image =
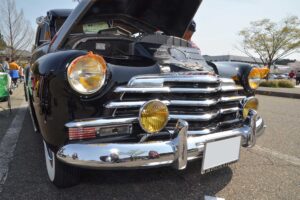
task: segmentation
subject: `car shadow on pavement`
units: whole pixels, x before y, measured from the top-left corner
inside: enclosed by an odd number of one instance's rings
[[[86,170],[82,172],[81,184],[87,185],[91,188],[94,188],[101,191],[101,196],[104,197],[108,195],[113,198],[120,199],[124,198],[137,199],[200,199],[204,198],[204,195],[214,196],[230,182],[232,178],[232,171],[230,167],[226,167],[222,169],[203,175],[201,173],[201,161],[195,161],[188,164],[187,170],[182,171],[178,171],[170,167],[166,167],[153,169],[123,171],[108,171]],[[73,188],[78,187],[78,190],[81,186],[80,185]]]
[[[11,117],[14,116],[19,109],[20,108],[12,108],[10,112],[10,110],[7,105],[0,104],[0,119],[3,118],[7,117]]]

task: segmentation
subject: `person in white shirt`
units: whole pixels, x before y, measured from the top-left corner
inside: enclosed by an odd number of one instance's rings
[[[11,76],[9,74],[9,60],[10,60],[7,56],[6,59],[3,61],[2,66],[3,72],[8,74],[7,78],[8,76],[8,85],[7,87],[9,88],[10,92],[12,92],[11,83]]]
[[[9,65],[8,61],[9,63],[9,59],[7,56],[4,62],[3,60],[2,67],[4,71],[4,72],[9,73]]]

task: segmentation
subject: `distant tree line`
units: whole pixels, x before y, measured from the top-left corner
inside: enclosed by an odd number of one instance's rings
[[[239,32],[239,34],[242,38],[241,44],[237,47],[239,50],[255,60],[257,56],[263,64],[269,68],[278,61],[278,60],[293,54],[299,52],[300,46],[300,19],[296,16],[291,16],[284,19],[278,23],[273,22],[269,19],[264,19],[252,22],[251,22],[249,27],[244,29]]]

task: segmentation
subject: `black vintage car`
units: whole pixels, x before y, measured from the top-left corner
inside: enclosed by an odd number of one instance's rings
[[[48,12],[47,16],[38,18],[38,26],[35,49],[33,51],[31,67],[26,73],[26,92],[34,124],[43,137],[46,163],[49,178],[56,186],[65,187],[78,183],[80,168],[106,169],[132,169],[165,166],[172,166],[179,170],[185,169],[189,160],[202,159],[201,173],[206,173],[237,161],[239,157],[240,147],[250,147],[254,145],[256,138],[262,134],[265,128],[263,120],[257,113],[258,101],[254,96],[254,91],[257,87],[262,75],[261,71],[246,64],[237,64],[233,70],[227,69],[218,64],[208,63],[202,57],[198,49],[192,47],[191,42],[181,39],[202,0],[183,1],[179,0],[82,0],[74,10],[53,10]]]

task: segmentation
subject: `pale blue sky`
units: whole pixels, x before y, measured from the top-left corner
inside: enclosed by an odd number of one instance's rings
[[[230,54],[241,55],[239,51],[235,50],[234,46],[238,43],[240,39],[238,35],[239,30],[248,26],[250,21],[258,20],[264,18],[269,18],[275,21],[278,21],[283,18],[290,15],[297,15],[300,19],[300,0],[222,0],[204,0],[198,11],[195,18],[197,25],[197,31],[194,36],[193,41],[200,47],[203,54],[216,55]],[[22,8],[28,20],[30,20],[34,26],[36,17],[44,15],[47,10],[57,8],[73,8],[78,4],[68,0],[16,0],[18,8]],[[288,57],[300,60],[300,54],[295,54]]]

